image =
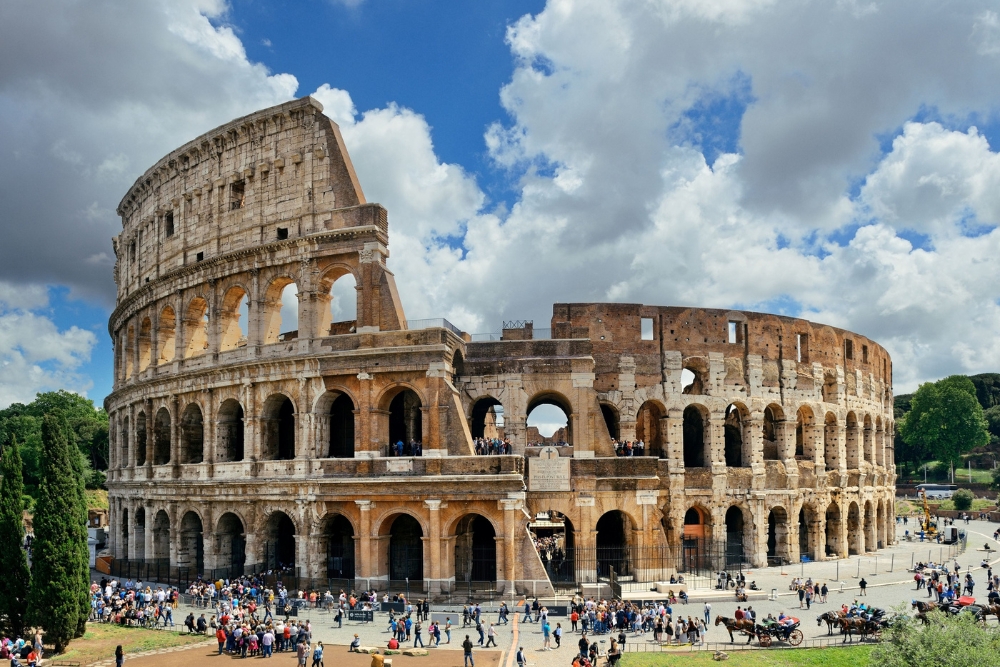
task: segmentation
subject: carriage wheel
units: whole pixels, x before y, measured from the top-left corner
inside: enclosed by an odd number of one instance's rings
[[[790,634],[788,638],[788,643],[792,646],[798,646],[803,640],[803,633],[798,629],[794,629]]]
[[[768,647],[771,645],[772,639],[770,635],[766,634],[759,635],[759,642],[760,646],[764,647]]]

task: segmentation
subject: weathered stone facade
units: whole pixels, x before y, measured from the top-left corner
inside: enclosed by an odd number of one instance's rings
[[[431,593],[453,589],[460,580],[488,578],[500,589],[547,591],[551,585],[531,542],[527,524],[537,513],[554,510],[564,516],[576,554],[575,580],[596,580],[603,518],[612,512],[618,537],[629,546],[636,579],[654,579],[682,566],[684,549],[737,550],[747,564],[864,552],[894,540],[891,363],[884,349],[860,335],[802,320],[747,312],[618,304],[555,304],[549,340],[535,340],[530,325],[494,342],[477,342],[443,321],[408,325],[389,269],[386,209],[366,202],[339,131],[309,97],[256,113],[209,132],[166,156],[140,178],[119,205],[124,230],[115,240],[118,304],[108,326],[115,344],[115,387],[105,404],[111,418],[111,549],[116,559],[164,561],[205,571],[273,562],[292,563],[307,577],[343,576],[382,588],[406,574]],[[570,491],[538,491],[525,485],[538,448],[526,448],[527,416],[540,403],[557,404],[568,417]],[[499,404],[514,455],[474,456],[473,441]],[[356,283],[356,320],[331,322],[331,287],[342,278]],[[297,288],[297,329],[283,332],[280,295],[292,283]],[[390,441],[422,441],[423,457],[388,457]],[[643,457],[616,457],[611,438],[647,443]]]

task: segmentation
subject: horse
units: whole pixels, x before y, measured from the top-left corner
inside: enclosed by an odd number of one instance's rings
[[[925,614],[930,611],[938,609],[938,604],[935,602],[928,602],[917,600],[913,600],[911,605],[913,609],[917,609],[919,613]]]
[[[734,641],[733,630],[741,631],[749,633],[748,644],[751,642],[755,635],[755,627],[754,622],[748,619],[743,619],[739,620],[717,615],[714,625],[724,625],[729,634],[732,644]]]
[[[1000,604],[992,604],[988,603],[982,605],[983,617],[984,624],[986,619],[988,615],[993,615],[997,616],[999,622],[1000,620]]]
[[[828,636],[833,635],[833,630],[839,623],[839,619],[843,617],[844,615],[842,611],[830,610],[817,617],[817,625],[821,627],[824,620],[828,626]]]
[[[871,630],[871,622],[859,617],[841,617],[839,621],[842,633],[846,635],[843,642],[853,641],[852,637],[852,633],[856,631],[860,636],[860,641],[864,641]]]

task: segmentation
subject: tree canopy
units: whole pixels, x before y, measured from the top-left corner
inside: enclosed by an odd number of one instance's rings
[[[985,627],[977,623],[973,615],[965,613],[952,616],[938,611],[929,612],[930,623],[924,624],[907,614],[905,608],[897,608],[898,618],[883,634],[883,641],[875,647],[869,660],[869,667],[911,667],[916,666],[953,667],[983,667],[996,664],[997,656],[1000,651],[1000,632],[994,627]]]
[[[899,425],[899,432],[902,440],[909,449],[903,457],[918,460],[936,459],[951,464],[959,463],[962,454],[974,448],[986,445],[990,440],[987,420],[978,399],[974,383],[966,376],[952,375],[937,382],[922,384],[912,398],[911,408]]]

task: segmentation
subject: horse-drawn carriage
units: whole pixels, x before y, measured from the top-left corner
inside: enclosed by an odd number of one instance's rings
[[[803,634],[799,627],[800,621],[792,616],[784,621],[778,621],[772,618],[764,619],[755,629],[758,640],[762,647],[768,647],[775,641],[785,642],[792,646],[798,646],[803,640]]]

